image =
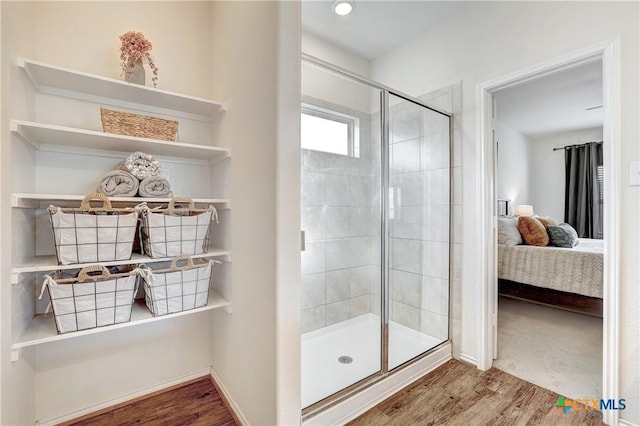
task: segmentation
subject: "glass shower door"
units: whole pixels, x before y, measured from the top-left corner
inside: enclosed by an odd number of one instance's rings
[[[388,357],[390,370],[433,348],[449,338],[449,269],[450,209],[450,124],[448,116],[395,95],[389,94],[389,232],[388,241],[390,253],[389,270],[389,292]]]
[[[381,370],[381,218],[381,121],[380,117],[381,91],[370,86],[303,61],[302,71],[301,162],[301,219],[305,242],[302,254],[301,324],[302,330],[302,407],[308,407],[329,396],[337,393]]]

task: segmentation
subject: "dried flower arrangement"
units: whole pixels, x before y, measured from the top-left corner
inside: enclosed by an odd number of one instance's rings
[[[152,80],[155,88],[157,84],[158,74],[158,68],[155,64],[149,52],[152,48],[151,42],[147,40],[141,32],[130,31],[119,36],[121,42],[120,55],[122,69],[125,75],[125,78],[130,79],[133,73],[134,64],[139,60],[146,59],[153,73]]]

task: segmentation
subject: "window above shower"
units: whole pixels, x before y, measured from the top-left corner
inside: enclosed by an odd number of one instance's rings
[[[301,145],[302,149],[306,149],[351,157],[360,158],[359,119],[353,116],[329,109],[310,104],[302,104],[301,113]]]

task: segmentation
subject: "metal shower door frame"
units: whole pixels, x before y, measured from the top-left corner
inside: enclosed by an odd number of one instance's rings
[[[302,61],[319,67],[344,78],[364,84],[380,91],[381,125],[381,165],[380,181],[381,201],[380,205],[381,257],[382,265],[381,270],[381,325],[380,370],[307,407],[302,408],[302,419],[310,417],[337,404],[356,393],[384,379],[388,376],[420,360],[438,348],[450,342],[451,338],[451,299],[450,295],[451,286],[449,277],[449,307],[448,314],[449,320],[448,339],[438,345],[393,369],[391,373],[388,367],[390,306],[389,300],[390,290],[389,270],[390,272],[389,227],[390,151],[389,102],[389,94],[448,117],[449,121],[449,199],[449,271],[451,267],[452,231],[451,221],[452,217],[452,163],[453,159],[452,150],[453,144],[452,113],[443,110],[428,104],[419,99],[405,94],[347,70],[307,54],[302,53]]]

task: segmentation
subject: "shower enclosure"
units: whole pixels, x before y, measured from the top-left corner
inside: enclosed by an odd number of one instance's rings
[[[302,164],[301,215],[303,239],[301,297],[302,351],[302,405],[307,413],[338,399],[367,383],[381,378],[449,340],[449,305],[451,185],[451,116],[419,101],[305,55],[302,66],[301,160]]]

